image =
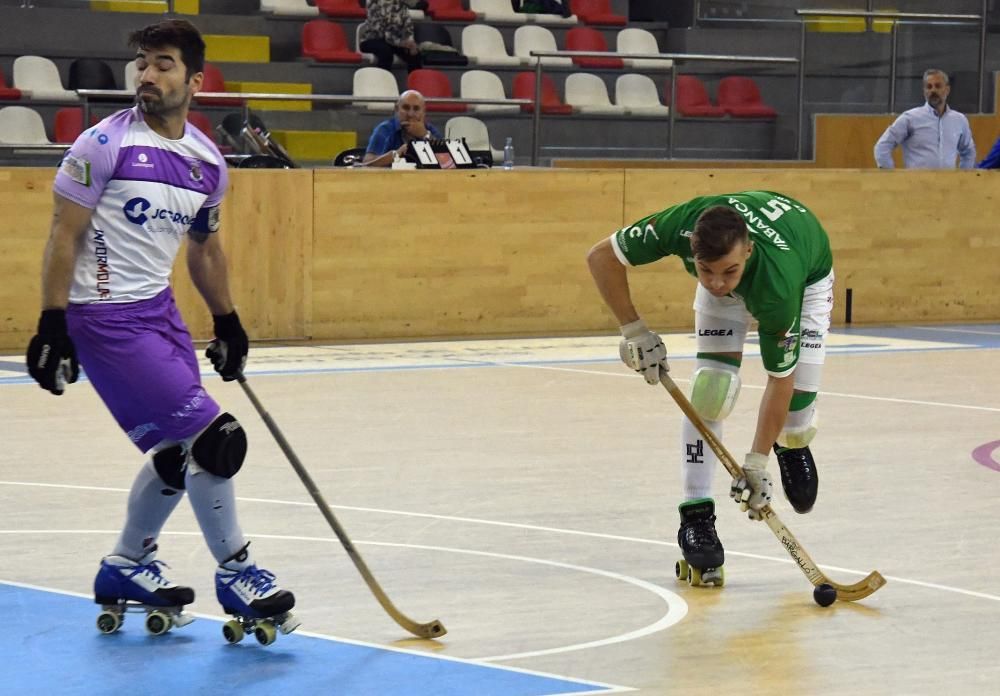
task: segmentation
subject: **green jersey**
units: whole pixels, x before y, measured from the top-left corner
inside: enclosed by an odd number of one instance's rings
[[[774,373],[785,373],[797,362],[799,349],[799,324],[805,287],[826,277],[832,271],[832,256],[828,236],[814,215],[798,201],[774,192],[748,191],[739,193],[699,197],[648,216],[616,232],[610,241],[619,259],[631,266],[646,264],[670,255],[679,257],[688,273],[698,277],[689,241],[697,219],[706,208],[721,205],[732,207],[744,217],[754,246],[741,280],[731,295],[742,302],[759,324],[760,347],[765,369]]]

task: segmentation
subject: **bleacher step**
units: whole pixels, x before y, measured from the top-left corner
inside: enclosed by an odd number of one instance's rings
[[[203,38],[206,44],[206,60],[216,62],[266,63],[270,61],[270,36],[203,34]]]

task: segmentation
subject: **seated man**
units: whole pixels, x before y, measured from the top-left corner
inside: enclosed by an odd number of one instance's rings
[[[404,158],[408,149],[408,143],[414,140],[431,138],[440,139],[442,136],[436,128],[425,120],[425,101],[423,95],[413,90],[407,90],[401,94],[396,104],[394,116],[378,124],[373,131],[368,143],[363,161],[364,166],[390,167],[396,154]]]

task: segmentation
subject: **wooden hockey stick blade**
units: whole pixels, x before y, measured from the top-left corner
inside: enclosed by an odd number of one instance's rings
[[[868,596],[876,591],[887,582],[878,571],[874,571],[857,583],[846,585],[834,582],[825,575],[790,531],[781,521],[769,504],[760,511],[765,522],[801,570],[814,586],[829,584],[837,591],[837,599],[845,601],[854,601]],[[686,397],[669,375],[668,371],[660,366],[660,382],[698,431],[734,480],[743,478],[743,470],[722,443],[707,426]]]
[[[398,625],[417,637],[430,639],[443,637],[448,631],[438,619],[424,624],[413,621],[396,608],[375,578],[318,489],[315,483],[285,438],[275,422],[247,383],[245,376],[240,374],[237,379],[240,385],[310,494],[372,593],[385,611]]]

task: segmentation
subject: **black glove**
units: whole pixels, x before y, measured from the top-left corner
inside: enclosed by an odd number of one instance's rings
[[[222,377],[224,381],[232,381],[238,378],[244,369],[249,348],[248,337],[241,324],[237,311],[224,315],[213,315],[214,331],[216,339],[210,342],[206,350],[205,355],[212,363],[215,369]]]
[[[43,388],[55,395],[63,394],[66,384],[76,382],[79,376],[79,365],[74,344],[68,334],[65,311],[61,309],[43,310],[40,316],[37,333],[31,340],[27,350],[26,361],[29,374]]]

